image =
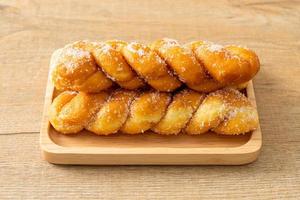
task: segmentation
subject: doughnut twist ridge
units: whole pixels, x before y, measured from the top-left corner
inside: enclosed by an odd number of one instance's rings
[[[255,76],[259,69],[260,65],[257,55],[252,51],[246,48],[232,45],[224,46],[202,41],[193,42],[185,45],[180,45],[176,40],[170,39],[162,39],[154,42],[148,46],[135,42],[127,43],[123,41],[91,42],[85,40],[76,42],[65,46],[64,48],[56,50],[53,54],[50,63],[53,83],[58,90],[68,90],[95,93],[108,89],[115,83],[122,88],[132,90],[148,85],[159,91],[171,92],[178,88],[185,83],[189,88],[202,92],[208,92],[227,87],[233,87],[238,88],[242,87]]]
[[[49,110],[49,118],[51,123],[56,130],[62,133],[67,134],[76,133],[84,129],[86,129],[98,135],[107,135],[119,132],[130,134],[138,134],[150,130],[157,133],[166,135],[175,134],[182,132],[189,134],[201,134],[210,131],[220,134],[233,135],[242,134],[253,130],[258,127],[258,116],[256,110],[245,96],[237,90],[228,88],[210,93],[207,95],[188,89],[179,90],[176,94],[154,91],[145,91],[147,92],[125,90],[123,89],[115,90],[110,93],[106,92],[102,92],[95,94],[91,93],[64,91],[55,98]]]

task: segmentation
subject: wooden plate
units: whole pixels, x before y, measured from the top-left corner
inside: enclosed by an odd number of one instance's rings
[[[54,88],[49,78],[46,92],[44,110],[40,135],[40,141],[43,157],[49,162],[59,164],[103,165],[130,165],[134,164],[141,165],[203,165],[237,165],[249,163],[257,159],[262,143],[262,137],[260,128],[253,132],[244,135],[234,136],[224,136],[213,133],[208,133],[197,136],[191,136],[183,134],[175,136],[164,136],[149,132],[144,134],[134,135],[117,134],[110,136],[98,136],[87,131],[83,131],[75,135],[64,135],[59,133],[53,129],[48,120],[47,111],[52,101],[54,92]],[[256,105],[252,82],[250,82],[246,90],[247,96],[255,107]]]

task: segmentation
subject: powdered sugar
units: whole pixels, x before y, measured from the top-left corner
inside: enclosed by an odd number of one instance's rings
[[[63,59],[64,62],[63,63],[66,68],[68,72],[73,72],[75,68],[79,66],[85,62],[91,62],[91,54],[87,51],[81,50],[83,49],[67,48],[61,53],[65,56],[71,58]],[[60,61],[61,60],[57,61],[60,62]],[[61,57],[60,59],[62,59]]]
[[[73,71],[77,66],[78,68],[78,62],[75,62],[71,60],[64,62],[64,66],[66,67],[68,71]]]
[[[207,48],[209,51],[214,52],[218,52],[222,51],[224,47],[222,45],[216,44],[209,44]]]
[[[155,53],[155,58],[157,62],[161,64],[166,65],[165,61],[159,56],[156,54]]]
[[[106,44],[102,45],[101,49],[102,53],[106,54],[110,54],[110,50],[112,50],[112,47],[109,45]]]
[[[90,52],[82,50],[83,49],[71,48],[67,48],[65,51],[65,55],[74,57],[79,59],[84,58],[91,58],[91,56]]]
[[[176,40],[167,38],[164,38],[163,41],[163,43],[160,49],[160,52],[161,50],[164,54],[165,53],[171,48],[177,46],[179,46],[179,44]]]
[[[136,42],[132,42],[130,43],[125,47],[127,47],[127,51],[128,50],[131,52],[135,53],[137,51],[136,48],[136,46],[139,44]]]
[[[143,49],[139,49],[138,48],[137,53],[139,56],[144,56],[145,54],[144,50]]]
[[[165,42],[164,45],[166,45],[170,47],[171,46],[179,46],[179,44],[176,40],[168,38],[164,38],[163,41]]]
[[[140,57],[146,56],[146,53],[144,49],[147,47],[143,45],[136,42],[132,42],[126,46],[128,47],[127,48],[130,52],[135,53]]]

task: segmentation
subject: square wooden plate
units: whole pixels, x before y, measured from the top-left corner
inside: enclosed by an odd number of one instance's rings
[[[257,158],[261,148],[262,142],[262,136],[260,127],[255,131],[244,135],[234,136],[224,136],[209,132],[203,135],[193,136],[182,134],[175,136],[164,136],[156,134],[150,132],[137,135],[116,134],[109,136],[98,136],[87,131],[82,131],[81,133],[73,135],[63,135],[54,130],[48,120],[47,112],[53,98],[55,90],[49,78],[46,91],[44,110],[40,135],[40,143],[43,156],[49,163],[64,164],[97,165],[159,165],[238,165],[253,162]],[[255,107],[256,104],[252,82],[251,81],[246,89],[247,96]]]

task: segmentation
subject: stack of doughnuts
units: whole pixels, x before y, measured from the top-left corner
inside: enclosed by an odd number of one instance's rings
[[[180,134],[201,134],[210,131],[220,134],[231,135],[243,134],[255,130],[258,126],[258,117],[256,109],[249,101],[246,96],[239,91],[247,86],[248,82],[256,75],[260,66],[258,56],[248,48],[233,45],[223,46],[203,41],[198,41],[183,45],[172,39],[160,39],[148,45],[136,42],[129,43],[118,40],[103,42],[92,42],[84,40],[69,44],[53,53],[50,64],[51,70],[51,78],[56,90],[61,93],[54,98],[49,110],[49,121],[58,132],[65,134],[77,133],[84,129],[99,135],[108,135],[117,133],[132,134],[139,134],[149,131],[165,135]]]

